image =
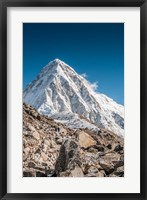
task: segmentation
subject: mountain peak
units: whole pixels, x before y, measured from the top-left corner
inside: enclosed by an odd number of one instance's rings
[[[57,58],[52,61],[58,63],[64,62]]]
[[[53,60],[48,63],[45,67],[49,68],[47,67],[52,68],[58,68],[60,66],[61,68],[61,66],[65,68],[68,67],[69,67],[66,63],[61,60],[57,58]]]
[[[59,59],[57,58],[51,61],[44,67],[43,68],[40,73],[39,75],[42,74],[46,76],[50,74],[53,74],[57,72],[57,71],[61,71],[58,69],[61,69],[61,65],[63,67],[64,65],[64,67],[68,65],[66,64],[62,61]]]
[[[108,97],[101,94],[96,94],[93,90],[89,82],[84,79],[82,79],[80,75],[71,67],[67,64],[57,58],[52,61],[46,65],[46,66],[37,77],[25,90],[23,94],[23,98],[25,103],[29,104],[36,108],[38,112],[44,115],[52,116],[61,113],[67,115],[66,113],[77,114],[89,120],[98,125],[108,129],[119,135],[123,135],[124,131],[124,110],[122,106],[113,101]],[[74,117],[74,124],[76,124],[76,120]]]
[[[64,73],[68,71],[69,73],[69,71],[77,74],[72,67],[71,68],[68,64],[61,60],[57,58],[53,60],[48,63],[45,67],[48,71],[49,68],[50,74],[51,72],[52,74],[51,69],[55,71],[59,71],[57,72],[61,73],[62,69]]]
[[[52,63],[56,65],[63,64],[66,66],[68,66],[65,62],[57,58],[56,57],[53,61],[49,62],[49,64]]]

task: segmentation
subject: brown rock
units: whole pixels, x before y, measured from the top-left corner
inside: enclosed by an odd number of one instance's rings
[[[72,177],[83,177],[84,175],[82,169],[80,167],[76,166],[74,170],[72,170],[69,176]]]
[[[35,175],[36,174],[32,172],[28,172],[24,171],[23,173],[23,177],[34,177]]]
[[[29,162],[28,165],[29,168],[33,168],[37,165],[33,162]]]
[[[46,155],[43,151],[41,154],[42,159],[45,161],[47,161],[48,158],[47,153]]]
[[[124,165],[124,161],[119,160],[115,165],[114,167],[115,169],[120,167]]]
[[[108,152],[108,154],[107,152],[105,156],[104,154],[103,160],[104,158],[105,162],[109,163],[110,162],[117,163],[120,159],[121,156],[119,156],[121,155],[115,152]]]
[[[55,141],[53,140],[51,140],[51,148],[53,148],[57,145]]]
[[[66,172],[60,172],[60,177],[69,177],[70,173],[69,171],[64,171]]]
[[[50,144],[50,140],[49,139],[45,139],[44,142],[44,144],[49,146]]]
[[[118,176],[114,174],[110,174],[109,178],[110,177],[116,177]]]
[[[43,149],[44,152],[46,152],[48,148],[48,145],[44,144]]]
[[[38,140],[40,139],[40,136],[38,132],[36,131],[33,132],[33,137]]]
[[[122,167],[118,167],[116,171],[115,170],[113,174],[117,176],[122,177],[124,176],[124,166],[120,166]]]
[[[37,112],[33,112],[31,113],[33,117],[37,118],[38,114]]]
[[[66,135],[67,134],[67,130],[62,127],[58,127],[57,129],[56,127],[56,132],[60,133],[60,135]]]
[[[51,148],[47,151],[50,153],[54,153],[55,151],[55,149]]]
[[[100,166],[108,173],[112,173],[114,170],[114,166],[113,168],[112,164],[106,162],[102,160],[102,161],[99,162]]]
[[[97,173],[98,171],[98,169],[96,167],[92,166],[88,169],[88,173]]]
[[[57,145],[58,144],[62,144],[62,138],[60,138],[56,140]]]
[[[96,177],[96,174],[94,173],[89,173],[84,176],[86,177]]]
[[[39,154],[41,151],[39,147],[35,152],[35,154]]]
[[[102,169],[101,171],[97,171],[99,172],[95,175],[98,177],[105,177],[105,173]]]
[[[24,152],[27,156],[30,151],[30,149],[31,148],[27,147],[24,149]]]
[[[95,153],[99,152],[98,151],[98,149],[91,147],[89,149],[88,147],[88,152]]]
[[[83,131],[82,130],[79,134],[78,138],[79,140],[79,144],[80,146],[85,148],[89,147],[93,145],[96,145],[96,142],[90,135]]]
[[[29,124],[28,129],[31,131],[36,131],[36,130],[33,126]]]
[[[39,161],[40,157],[40,153],[39,155],[38,153],[34,155],[34,158],[36,162]]]
[[[41,164],[43,167],[47,167],[47,163],[42,162]]]

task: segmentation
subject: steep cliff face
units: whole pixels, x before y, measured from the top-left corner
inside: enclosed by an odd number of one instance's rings
[[[96,126],[91,129],[97,128],[97,126],[102,127],[114,132],[116,134],[122,136],[124,135],[124,107],[118,104],[104,94],[100,94],[95,92],[88,81],[83,77],[76,73],[70,66],[58,59],[55,59],[44,67],[35,80],[30,83],[24,91],[23,96],[24,102],[31,105],[37,109],[40,114],[46,115],[64,123],[68,125],[73,128],[81,128],[81,123],[76,122],[81,118],[78,116],[82,116],[96,125]],[[83,123],[83,128],[86,128],[87,124],[85,126]],[[65,116],[70,119],[65,120]]]

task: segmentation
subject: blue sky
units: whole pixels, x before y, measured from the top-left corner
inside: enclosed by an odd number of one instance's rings
[[[98,82],[98,87],[97,91],[105,94],[120,104],[124,104],[124,23],[24,23],[23,26],[23,88],[34,79],[44,66],[53,59],[58,58],[71,66],[77,73],[81,74],[86,73],[88,80],[92,83]]]

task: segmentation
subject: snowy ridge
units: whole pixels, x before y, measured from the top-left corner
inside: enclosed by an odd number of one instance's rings
[[[79,116],[78,114],[70,112],[60,112],[62,113],[58,113],[51,116],[54,120],[55,119],[56,122],[61,122],[67,125],[67,127],[71,128],[72,129],[77,129],[81,128],[83,129],[88,128],[90,130],[98,133],[99,129],[98,126],[95,125],[91,123],[87,120]]]
[[[119,135],[122,136],[124,135],[124,107],[118,104],[108,97],[102,94],[97,94],[92,88],[90,83],[86,79],[75,72],[70,66],[58,59],[55,59],[46,65],[39,74],[34,81],[29,84],[24,91],[23,98],[25,103],[29,104],[36,108],[40,113],[45,115],[52,116],[58,120],[67,124],[72,124],[72,128],[75,124],[75,129],[78,124],[72,121],[75,117],[77,120],[77,116],[80,115],[100,126],[110,130]],[[72,116],[68,122],[63,119],[67,113],[71,113],[72,114],[67,116]],[[73,117],[73,113],[78,114]],[[64,117],[61,117],[61,112]]]

